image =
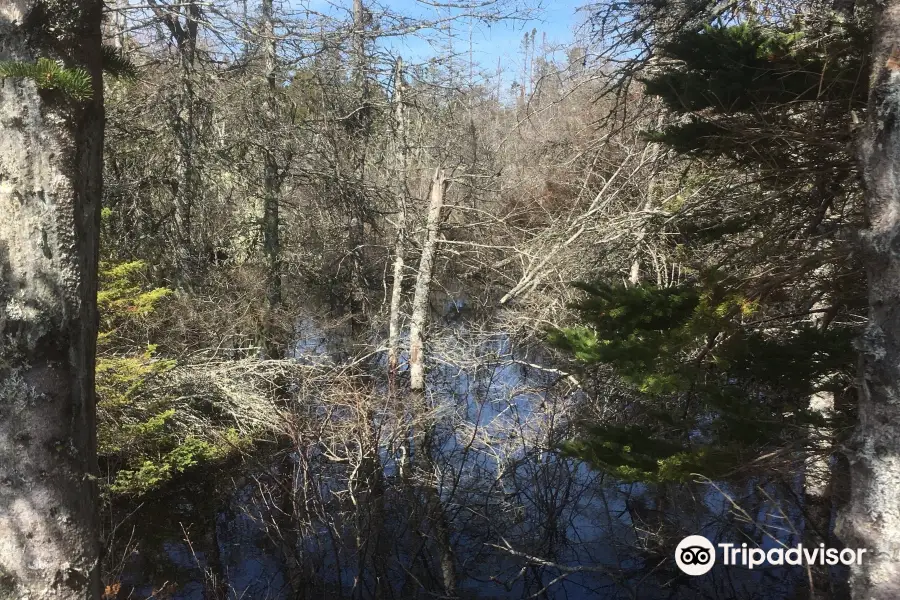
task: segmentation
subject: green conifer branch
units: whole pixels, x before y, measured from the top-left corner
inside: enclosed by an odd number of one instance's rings
[[[138,74],[136,65],[127,57],[121,48],[117,48],[113,46],[104,45],[102,48],[102,58],[103,72],[117,79],[129,80],[133,80],[137,78]]]
[[[91,76],[87,71],[79,67],[65,68],[58,62],[51,59],[42,57],[33,62],[19,61],[0,61],[0,78],[12,77],[33,79],[39,89],[58,90],[72,99],[82,101],[90,99],[93,93]],[[132,80],[137,77],[137,68],[120,49],[110,46],[104,46],[102,50],[103,70],[114,78]]]
[[[80,68],[65,68],[55,61],[48,58],[39,58],[36,62],[8,61],[0,62],[0,77],[7,77],[30,78],[36,82],[38,89],[55,89],[76,100],[88,100],[92,95],[92,79],[88,72]]]

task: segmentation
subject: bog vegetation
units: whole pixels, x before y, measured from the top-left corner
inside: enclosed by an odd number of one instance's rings
[[[875,2],[664,0],[592,3],[579,8],[573,40],[559,46],[533,26],[541,8],[523,1],[406,3],[116,0],[104,10],[105,127],[96,380],[105,598],[844,598],[848,573],[814,567],[685,578],[670,560],[676,544],[689,533],[739,542],[841,546],[834,517],[850,499],[850,451],[856,414],[857,340],[867,320],[865,261],[856,234],[866,226],[857,140],[868,117]],[[42,96],[61,103],[89,100],[95,88],[89,72],[49,57],[0,63],[3,80],[31,79]],[[522,41],[510,64],[484,65],[471,47],[481,30],[517,27]]]

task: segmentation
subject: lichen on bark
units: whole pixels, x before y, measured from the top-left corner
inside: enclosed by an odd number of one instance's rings
[[[100,20],[102,5],[98,0],[72,2],[19,0],[0,6],[0,61],[32,61],[43,55],[86,70],[92,77],[93,94],[89,101],[59,102],[39,92],[33,79],[4,77],[0,84],[0,212],[4,217],[0,222],[0,568],[3,594],[19,599],[63,600],[97,598],[100,591],[93,377],[96,336],[96,275],[103,130]]]
[[[900,0],[891,0],[883,4],[878,18],[872,60],[867,124],[862,134],[860,158],[866,191],[866,230],[860,235],[860,247],[866,263],[869,295],[869,324],[856,345],[860,353],[858,425],[849,453],[852,477],[851,501],[838,519],[837,530],[847,546],[867,549],[866,560],[852,569],[851,585],[854,598],[885,600],[900,597],[900,430],[896,427],[900,417],[900,250],[900,133]]]

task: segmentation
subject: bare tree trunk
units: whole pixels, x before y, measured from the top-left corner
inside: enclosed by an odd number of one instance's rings
[[[643,207],[644,212],[649,211],[652,207],[657,185],[657,163],[661,148],[661,144],[654,142],[650,142],[644,150],[645,158],[649,153],[649,160],[651,172],[646,189],[646,198]],[[635,257],[630,268],[629,277],[629,282],[632,287],[637,286],[640,282],[640,277],[641,263],[640,256],[641,246],[646,235],[646,225],[644,224],[638,232],[635,247]],[[661,130],[664,120],[664,114],[661,109],[657,118],[656,129]]]
[[[448,182],[442,169],[437,168],[431,183],[429,208],[412,305],[410,325],[410,387],[413,415],[424,414],[427,410],[424,400],[425,384],[425,360],[424,333],[429,314],[429,298],[445,191]],[[426,502],[425,511],[433,525],[439,554],[442,582],[446,596],[455,596],[455,562],[440,498],[435,487],[431,442],[435,423],[424,424],[425,433],[421,438],[421,445],[414,454],[422,459],[425,478],[422,489]]]
[[[276,328],[273,319],[277,318],[274,313],[282,302],[282,294],[279,201],[281,177],[273,148],[269,147],[264,150],[264,195],[262,224],[263,234],[263,249],[266,260],[266,284],[267,312],[264,331],[266,354],[270,358],[281,358],[283,353],[281,346],[274,332]],[[276,43],[272,0],[262,0],[263,25],[262,30],[265,56],[265,66],[268,91],[266,106],[269,127],[276,127],[277,116]]]
[[[805,463],[804,494],[805,521],[803,531],[803,545],[809,547],[815,547],[822,543],[828,544],[831,536],[831,521],[834,498],[835,479],[842,474],[841,469],[832,469],[832,457],[835,451],[834,444],[835,431],[833,427],[809,425],[809,435],[813,450]],[[808,568],[809,590],[808,597],[812,600],[827,600],[833,597],[840,597],[835,587],[830,567],[823,565],[813,565]],[[828,422],[833,419],[836,407],[835,391],[820,390],[810,396],[809,411],[820,416]],[[812,320],[820,330],[826,330],[831,320],[826,311],[826,301],[820,300],[813,307]],[[833,375],[827,377],[817,385],[828,384]]]
[[[127,4],[127,0],[113,0],[109,5],[107,16],[104,25],[104,37],[108,40],[107,44],[117,49],[124,50],[125,33],[127,29],[127,19],[126,14]]]
[[[200,7],[195,0],[188,0],[183,6],[176,9],[168,9],[160,5],[158,0],[149,0],[149,4],[157,17],[168,29],[178,49],[181,65],[181,90],[173,100],[170,109],[172,127],[177,141],[176,176],[173,186],[175,208],[174,215],[176,242],[176,278],[182,286],[189,287],[191,278],[196,275],[195,269],[198,264],[198,254],[194,231],[193,212],[200,190],[200,174],[195,161],[199,135],[200,109],[195,87],[195,74],[198,28],[201,15]],[[185,13],[184,23],[176,15],[183,9]]]
[[[362,0],[353,0],[353,23],[354,27],[353,44],[353,48],[355,64],[355,69],[354,76],[361,93],[361,98],[363,102],[368,102],[368,88],[367,59],[365,51],[365,33],[371,17],[364,5]]]
[[[831,457],[833,432],[831,428],[815,428],[811,426],[814,430],[810,432],[811,439],[817,451],[806,461],[804,485],[805,522],[803,532],[803,545],[809,547],[816,547],[821,543],[828,543],[830,525],[833,505]],[[827,600],[833,597],[830,570],[827,566],[811,565],[808,571],[810,600]],[[810,396],[809,411],[828,419],[832,419],[835,406],[835,394],[831,391],[819,391]]]
[[[900,426],[900,324],[900,208],[900,39],[900,0],[889,0],[884,3],[876,26],[870,85],[867,126],[863,132],[860,157],[866,190],[866,213],[868,229],[861,235],[869,289],[869,323],[857,346],[861,352],[859,386],[859,423],[850,453],[852,490],[849,504],[841,515],[838,531],[847,546],[868,549],[861,564],[850,570],[853,599],[886,600],[900,597]]]
[[[188,19],[179,44],[182,66],[182,90],[175,109],[176,113],[174,121],[179,150],[177,166],[177,188],[175,196],[175,219],[178,238],[179,266],[181,282],[187,282],[195,274],[194,270],[197,260],[194,236],[193,210],[196,204],[200,186],[198,167],[195,163],[198,126],[195,85],[195,69],[197,34],[197,20],[200,10],[191,2],[187,8]]]
[[[410,327],[410,390],[415,393],[423,393],[425,388],[425,377],[424,368],[425,354],[423,336],[428,317],[429,298],[438,236],[440,227],[440,220],[444,199],[444,194],[448,181],[443,170],[438,167],[433,177],[430,193],[430,203],[413,300]]]
[[[352,42],[354,82],[359,96],[359,104],[355,112],[356,125],[351,142],[350,156],[354,162],[353,167],[358,177],[358,197],[356,208],[357,214],[350,219],[348,235],[348,241],[351,271],[350,290],[351,334],[355,335],[365,329],[366,318],[364,314],[367,298],[367,289],[365,262],[362,250],[365,244],[366,207],[365,196],[369,142],[372,131],[372,105],[370,79],[370,60],[366,50],[367,31],[371,24],[372,15],[364,5],[363,0],[353,0],[353,27]]]
[[[392,392],[398,364],[400,327],[400,311],[402,296],[402,287],[404,274],[407,230],[407,189],[406,176],[408,164],[406,141],[406,119],[403,94],[404,90],[402,58],[397,58],[395,72],[395,95],[394,99],[396,120],[396,134],[398,169],[397,210],[397,234],[394,251],[393,278],[390,304],[388,340],[388,371]]]
[[[0,78],[0,346],[0,598],[55,600],[96,599],[100,594],[94,376],[97,321],[96,297],[104,116],[101,66],[102,4],[99,0],[80,0],[34,19],[41,2],[33,0],[0,3],[0,60],[30,62],[39,57],[64,58],[69,65],[85,68],[93,79],[93,98],[84,102],[39,94],[34,81],[26,78]]]
[[[425,360],[424,333],[429,314],[429,299],[445,192],[448,182],[443,169],[437,168],[431,183],[429,208],[415,288],[410,323],[410,383],[412,411],[415,416],[425,414],[427,407],[424,401],[425,383]],[[432,441],[436,424],[432,422],[425,424],[420,446],[415,453],[423,463],[423,474],[422,491],[426,501],[425,512],[432,524],[438,551],[442,583],[446,597],[454,597],[456,593],[455,561],[446,518],[438,491],[432,452]]]

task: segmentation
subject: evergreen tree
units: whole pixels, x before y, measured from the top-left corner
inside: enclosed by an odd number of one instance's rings
[[[866,23],[829,17],[772,25],[747,14],[726,25],[716,19],[659,40],[657,62],[642,79],[647,93],[661,100],[669,115],[668,124],[647,135],[684,159],[685,166],[671,199],[660,208],[657,226],[688,275],[673,285],[643,285],[629,288],[608,284],[615,274],[600,274],[600,283],[580,286],[587,296],[577,306],[583,325],[551,332],[551,341],[575,357],[586,370],[608,369],[627,386],[627,409],[615,423],[586,424],[586,435],[568,444],[568,451],[625,479],[653,481],[686,479],[692,472],[715,478],[737,473],[756,459],[782,449],[810,449],[809,425],[826,426],[824,416],[806,410],[810,393],[841,390],[849,385],[853,368],[851,341],[859,322],[852,317],[863,301],[859,265],[850,250],[848,230],[861,222],[860,193],[852,150],[852,111],[865,110]]]
[[[693,473],[719,479],[736,473],[756,457],[786,447],[802,450],[807,441],[801,433],[810,425],[823,425],[822,416],[807,411],[808,396],[816,390],[841,385],[839,377],[820,383],[838,371],[848,377],[852,362],[851,328],[839,327],[822,330],[802,323],[789,330],[767,330],[751,324],[760,307],[710,277],[668,288],[645,285],[637,287],[603,284],[581,285],[588,298],[577,305],[584,324],[550,333],[551,342],[572,354],[586,369],[608,366],[630,389],[630,406],[617,422],[589,425],[587,435],[566,445],[567,451],[625,480],[658,482],[690,479]]]

